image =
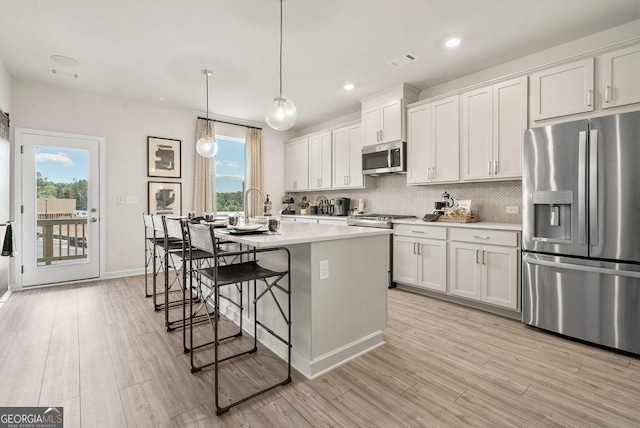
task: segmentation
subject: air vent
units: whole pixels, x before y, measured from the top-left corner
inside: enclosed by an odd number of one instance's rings
[[[52,68],[49,69],[50,74],[63,77],[74,79],[79,79],[80,77],[79,73],[74,73],[56,69]]]
[[[395,68],[400,68],[418,59],[417,55],[411,54],[410,53],[401,56],[387,63],[390,65],[394,67]]]

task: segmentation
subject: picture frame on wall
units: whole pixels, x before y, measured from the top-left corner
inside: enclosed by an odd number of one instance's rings
[[[149,136],[147,139],[148,177],[177,178],[181,178],[181,140],[164,138]]]
[[[148,184],[148,213],[153,214],[171,216],[181,216],[181,183],[177,182],[154,182],[150,181]]]

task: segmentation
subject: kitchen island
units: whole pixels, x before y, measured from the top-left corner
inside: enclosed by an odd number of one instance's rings
[[[387,293],[389,265],[389,236],[393,230],[334,225],[295,223],[283,223],[278,234],[231,235],[225,230],[216,230],[216,235],[225,240],[256,248],[287,247],[291,255],[292,366],[308,378],[312,379],[337,366],[384,343],[383,330],[387,325]],[[259,302],[259,319],[280,335],[286,336],[287,326],[272,298],[266,294]],[[286,252],[275,252],[259,254],[259,263],[265,267],[277,270],[286,269]],[[286,346],[267,333],[259,330],[258,339],[282,358],[286,358]],[[247,287],[243,324],[249,329],[253,329],[253,287]],[[233,306],[220,307],[229,318],[239,322],[239,315]],[[321,279],[320,263],[327,265],[325,278]],[[284,293],[274,290],[281,302],[286,302]],[[265,285],[258,283],[258,295]]]

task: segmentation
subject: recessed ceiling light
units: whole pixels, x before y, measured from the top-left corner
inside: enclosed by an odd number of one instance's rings
[[[351,83],[347,83],[343,85],[343,89],[349,91],[354,89],[355,87],[355,85]]]
[[[70,66],[76,66],[79,64],[78,63],[75,59],[68,57],[60,55],[51,55],[50,58],[52,61],[61,65]]]
[[[161,96],[157,98],[159,99],[158,100],[162,102],[166,101],[166,98],[162,96]]]
[[[445,46],[451,48],[456,47],[461,44],[461,39],[457,38],[450,38],[452,39],[448,39],[445,43]]]

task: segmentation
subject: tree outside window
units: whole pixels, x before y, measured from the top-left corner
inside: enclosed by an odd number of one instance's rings
[[[223,213],[243,211],[243,193],[245,178],[245,147],[243,139],[220,136],[216,136],[216,140],[218,144],[218,152],[215,157],[214,166],[214,178],[215,205],[217,213]]]

